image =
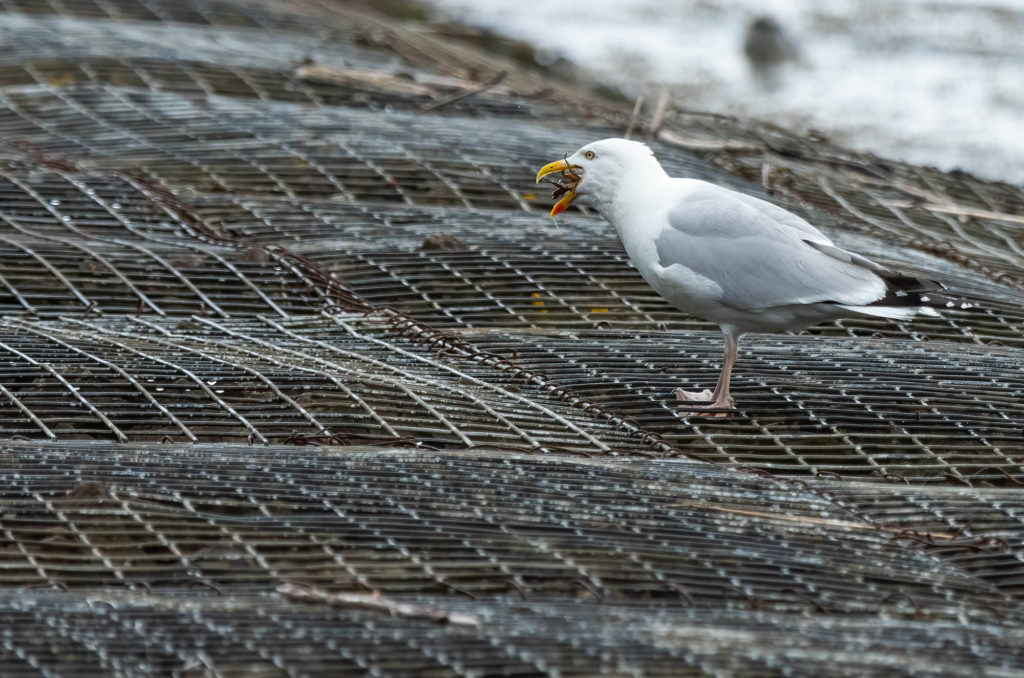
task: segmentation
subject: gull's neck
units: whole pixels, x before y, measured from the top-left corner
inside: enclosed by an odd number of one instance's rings
[[[605,200],[597,201],[596,208],[603,217],[617,228],[628,221],[628,216],[641,207],[649,207],[664,198],[667,186],[672,180],[657,161],[652,156],[649,161],[636,169],[625,174],[607,191]]]

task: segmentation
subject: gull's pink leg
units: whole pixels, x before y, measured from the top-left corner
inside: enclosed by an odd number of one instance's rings
[[[676,399],[690,403],[678,412],[679,416],[687,416],[691,414],[697,414],[701,416],[728,416],[727,412],[711,412],[717,410],[728,410],[733,409],[733,400],[730,395],[731,373],[738,354],[738,334],[731,328],[723,328],[725,339],[725,347],[722,368],[714,391],[706,390],[702,392],[688,392],[678,388],[675,392]]]

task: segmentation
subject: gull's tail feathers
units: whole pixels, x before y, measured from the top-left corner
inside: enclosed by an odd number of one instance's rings
[[[907,274],[887,268],[861,256],[828,244],[807,240],[803,240],[806,244],[838,260],[866,268],[884,280],[886,291],[885,295],[869,304],[861,305],[839,305],[841,308],[863,314],[879,317],[903,320],[907,320],[918,314],[930,316],[940,316],[936,309],[964,309],[971,308],[972,304],[961,298],[950,296],[944,293],[945,286],[940,282]]]
[[[853,305],[838,305],[839,307],[849,311],[871,316],[899,320],[909,320],[918,314],[934,317],[938,317],[939,313],[933,308],[929,306],[892,306],[870,305],[855,306]]]
[[[969,309],[973,305],[964,299],[946,294],[944,286],[937,281],[910,276],[897,272],[887,272],[880,275],[885,280],[888,290],[884,297],[868,305],[856,308],[857,312],[884,317],[903,319],[919,314],[934,317],[940,317],[937,309]],[[884,312],[872,313],[864,309],[876,309]],[[909,316],[905,315],[904,311],[910,311]]]

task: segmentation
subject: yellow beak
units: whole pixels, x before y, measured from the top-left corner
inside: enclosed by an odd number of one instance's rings
[[[542,178],[551,174],[564,172],[572,169],[565,159],[550,163],[541,168],[536,177],[538,184]],[[566,193],[553,207],[550,213],[551,218],[565,211],[577,195],[574,188]]]

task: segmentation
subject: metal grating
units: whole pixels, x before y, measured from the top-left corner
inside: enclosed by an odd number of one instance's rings
[[[980,662],[1008,669],[1021,666],[1019,632],[991,626],[1020,616],[996,588],[935,563],[924,548],[893,547],[893,534],[851,517],[816,494],[703,464],[652,462],[617,465],[500,454],[459,456],[404,452],[303,453],[292,448],[198,447],[187,453],[201,463],[182,469],[179,446],[143,446],[128,454],[109,445],[82,446],[72,452],[57,446],[20,444],[4,448],[6,584],[71,586],[70,594],[26,593],[0,598],[9,666],[34,663],[62,673],[61,652],[77,657],[89,646],[107,648],[80,666],[132,675],[186,669],[235,675],[364,673],[372,665],[385,675],[485,675],[488,671],[545,675],[558,665],[567,676],[620,671],[630,675],[770,674],[798,661],[804,670],[831,674],[830,655],[809,649],[845,636],[867,651],[842,666],[877,675],[938,675],[928,652],[943,646],[947,675],[964,675]],[[365,610],[289,604],[259,591],[278,582],[377,592],[393,600],[470,617],[473,623],[443,626],[411,617],[384,617]],[[914,512],[935,490],[919,490],[907,497],[890,494],[886,502]],[[51,619],[52,633],[46,648],[21,631]],[[100,584],[127,590],[121,593],[74,593]],[[734,645],[738,635],[757,641],[742,651]]]
[[[186,471],[175,460],[179,447],[139,446],[140,454],[125,454],[107,445],[84,446],[72,455],[57,447],[8,445],[4,457],[7,548],[16,547],[4,576],[6,584],[79,586],[180,587],[260,586],[287,581],[393,594],[455,594],[468,598],[510,594],[528,601],[556,595],[611,602],[654,601],[700,607],[799,611],[816,604],[838,611],[875,610],[898,592],[940,616],[961,612],[983,619],[1014,613],[996,587],[964,577],[952,568],[935,568],[924,549],[888,548],[894,533],[848,515],[811,490],[793,491],[768,480],[691,464],[637,462],[627,468],[508,455],[438,456],[421,452],[307,454],[284,446],[255,450],[242,446],[195,449],[202,464]],[[584,515],[565,499],[575,497],[588,508]],[[389,456],[395,468],[384,473],[378,464]],[[842,539],[828,538],[834,530],[854,529]],[[67,481],[75,476],[82,481],[67,492]],[[816,560],[828,565],[816,572]]]
[[[739,412],[729,420],[678,420],[667,397],[676,385],[712,382],[721,352],[715,328],[672,310],[640,280],[605,223],[579,211],[557,230],[543,217],[548,198],[530,183],[536,166],[588,140],[621,133],[629,112],[469,49],[329,1],[0,0],[0,414],[5,440],[0,461],[0,671],[4,676],[609,675],[1013,675],[1021,672],[1024,440],[1022,192],[1020,188],[878,160],[760,125],[693,112],[670,112],[654,144],[670,170],[769,197],[806,215],[845,245],[901,268],[934,274],[976,305],[912,324],[847,319],[793,336],[755,337],[744,344],[735,381]],[[502,69],[509,74],[487,91],[475,91]]]
[[[745,353],[745,369],[735,380],[742,411],[727,420],[700,419],[681,426],[668,395],[675,384],[713,380],[717,370],[718,336],[701,332],[636,334],[628,339],[613,331],[577,332],[569,343],[561,333],[461,332],[468,345],[441,355],[423,348],[427,340],[397,336],[393,326],[377,315],[286,319],[263,315],[249,321],[206,317],[158,318],[135,313],[121,319],[66,317],[61,322],[9,318],[0,323],[0,343],[12,357],[3,367],[9,433],[32,438],[157,441],[165,439],[242,442],[322,440],[410,441],[441,448],[501,444],[545,452],[566,451],[587,454],[670,454],[799,474],[965,483],[980,480],[1003,485],[1020,482],[1018,444],[1024,405],[1018,395],[1024,387],[1015,350],[924,341],[911,349],[896,341],[812,337],[766,338]],[[588,407],[616,415],[607,424],[588,413]],[[516,356],[503,366],[485,356]],[[524,387],[527,371],[541,393]]]
[[[731,676],[838,675],[839,665],[861,676],[973,676],[982,662],[997,676],[1013,676],[1021,636],[998,632],[988,624],[970,625],[970,640],[962,636],[963,624],[900,619],[879,621],[842,617],[826,626],[806,617],[776,614],[618,609],[592,605],[520,604],[499,605],[416,598],[416,603],[486,621],[480,627],[446,626],[423,620],[407,621],[363,613],[304,608],[264,598],[238,597],[229,603],[210,597],[135,594],[116,596],[104,602],[82,595],[27,594],[12,601],[2,620],[15,631],[5,640],[3,657],[12,677],[69,672],[83,676],[134,675],[230,676],[482,676],[489,675],[590,677],[596,675],[678,677]],[[84,647],[108,647],[105,655],[48,665],[40,659],[54,649],[66,657],[80,657]],[[46,618],[59,619],[45,648],[25,631]],[[193,647],[196,635],[208,639],[204,648]]]

